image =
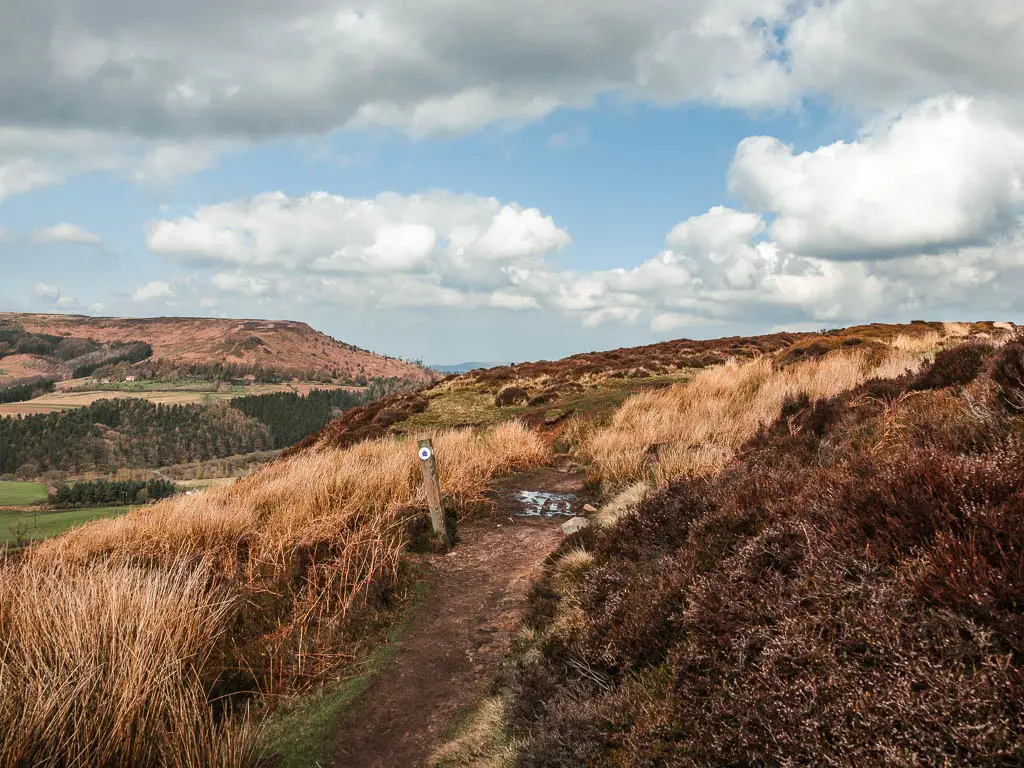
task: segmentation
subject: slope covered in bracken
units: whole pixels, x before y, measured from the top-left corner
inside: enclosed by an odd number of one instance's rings
[[[256,365],[283,370],[323,372],[337,372],[337,376],[353,378],[361,375],[368,379],[397,377],[428,381],[432,376],[423,367],[379,355],[339,341],[317,331],[304,322],[208,318],[113,318],[72,315],[0,313],[0,321],[15,322],[30,333],[93,339],[99,342],[145,342],[152,346],[154,360],[182,363]]]

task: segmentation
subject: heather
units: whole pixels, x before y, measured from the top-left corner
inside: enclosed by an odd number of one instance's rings
[[[772,415],[741,440],[731,431],[719,443],[725,455],[690,472],[651,472],[647,485],[598,532],[569,538],[536,589],[519,651],[504,676],[502,728],[519,766],[890,765],[1019,765],[1024,758],[1024,436],[1019,414],[1021,343],[947,335],[916,366],[879,372],[856,360],[858,374],[849,389],[788,387],[767,411]],[[805,357],[772,369],[812,385],[822,377],[792,371]],[[596,457],[602,481],[620,480]],[[852,352],[839,349],[819,361]]]

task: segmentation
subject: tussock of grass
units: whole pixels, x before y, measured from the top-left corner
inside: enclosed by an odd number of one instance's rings
[[[636,508],[643,500],[649,492],[650,488],[646,483],[641,481],[627,487],[616,495],[601,507],[593,519],[597,526],[601,528],[610,528],[626,513]]]
[[[204,683],[215,645],[228,630],[236,605],[229,589],[208,586],[209,572],[177,564],[157,572],[124,564],[83,567],[66,563],[47,564],[31,558],[26,564],[0,569],[0,764],[44,766],[94,765],[251,766],[260,751],[258,733],[245,719],[214,725],[206,699]]]
[[[554,566],[556,572],[571,577],[579,574],[587,569],[593,562],[593,557],[592,553],[580,547],[576,547],[567,551],[559,557]]]
[[[250,477],[196,496],[175,498],[112,520],[96,522],[39,545],[20,562],[5,566],[0,583],[0,743],[12,759],[0,763],[43,765],[252,765],[251,731],[244,727],[213,728],[208,699],[222,697],[218,709],[255,695],[265,701],[308,686],[351,657],[362,626],[387,605],[387,590],[396,582],[409,511],[420,503],[420,472],[415,440],[383,437],[344,449],[314,450],[270,465]],[[546,461],[549,453],[540,438],[516,421],[479,433],[464,429],[434,435],[442,492],[450,504],[463,513],[480,501],[489,478]]]

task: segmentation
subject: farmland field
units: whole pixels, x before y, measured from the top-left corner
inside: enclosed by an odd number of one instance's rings
[[[45,499],[47,495],[47,489],[44,483],[26,482],[0,481],[0,506],[13,506],[29,504]]]
[[[100,507],[37,513],[0,510],[0,548],[5,544],[13,545],[15,541],[15,531],[19,524],[24,526],[25,534],[28,539],[39,539],[57,535],[72,527],[97,519],[113,517],[128,511],[129,507],[122,506]]]
[[[197,382],[189,387],[173,384],[162,386],[158,383],[139,382],[105,386],[101,388],[78,391],[67,391],[66,385],[53,392],[26,402],[0,404],[0,416],[31,415],[87,406],[100,399],[131,398],[141,398],[160,404],[181,404],[224,401],[241,396],[293,391],[303,395],[315,389],[339,389],[337,385],[304,383],[300,384],[256,384],[249,386],[231,386],[219,391],[210,383]]]

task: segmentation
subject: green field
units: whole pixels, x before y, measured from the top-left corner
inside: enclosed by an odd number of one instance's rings
[[[30,482],[0,481],[0,506],[14,506],[30,504],[45,499],[47,495],[46,485],[42,483]]]
[[[97,519],[114,517],[127,511],[130,507],[118,506],[116,507],[102,507],[37,513],[0,510],[0,547],[6,542],[10,546],[14,546],[17,538],[16,531],[22,525],[26,539],[41,539],[56,535],[74,526]]]

